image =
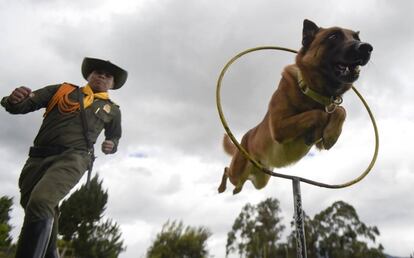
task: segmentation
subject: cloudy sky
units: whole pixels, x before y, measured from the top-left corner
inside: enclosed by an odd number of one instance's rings
[[[275,45],[298,49],[300,45],[303,19],[309,18],[322,27],[341,26],[361,31],[360,38],[375,46],[371,61],[362,71],[360,79],[355,85],[368,101],[376,117],[380,133],[380,153],[374,169],[364,181],[349,188],[337,190],[322,189],[302,184],[303,209],[312,216],[339,199],[354,205],[364,223],[378,226],[382,235],[378,239],[388,254],[405,257],[414,251],[414,200],[413,196],[414,168],[412,138],[414,127],[413,81],[414,1],[357,0],[337,1],[320,0],[310,1],[258,0],[254,1],[184,0],[71,0],[2,0],[0,4],[0,96],[6,96],[17,86],[24,85],[33,89],[66,81],[81,85],[85,83],[80,72],[81,60],[86,56],[108,59],[129,71],[128,83],[121,89],[110,93],[112,99],[122,107],[124,133],[118,153],[107,157],[99,153],[95,166],[110,194],[106,215],[120,223],[127,249],[120,258],[143,257],[151,242],[167,220],[182,220],[185,225],[209,227],[213,234],[208,243],[210,254],[217,258],[224,257],[226,236],[242,207],[248,202],[255,204],[269,197],[277,198],[281,204],[285,224],[291,221],[293,210],[291,182],[274,178],[264,190],[256,191],[249,182],[240,194],[233,196],[230,189],[220,195],[216,191],[224,169],[231,159],[222,151],[221,142],[224,130],[218,118],[215,101],[216,79],[226,61],[237,53],[248,48],[265,45]],[[294,61],[294,54],[274,51],[263,51],[245,56],[230,69],[223,82],[222,97],[224,112],[234,134],[238,137],[261,120],[284,67]],[[330,152],[313,151],[296,165],[277,171],[332,183],[341,183],[357,177],[370,161],[374,144],[373,130],[366,112],[355,95],[351,91],[344,96],[344,105],[349,114],[340,140]],[[28,149],[41,123],[42,112],[13,116],[1,110],[0,151],[0,195],[11,195],[18,204],[17,180]],[[12,212],[13,236],[17,235],[23,219],[23,210],[15,204]]]

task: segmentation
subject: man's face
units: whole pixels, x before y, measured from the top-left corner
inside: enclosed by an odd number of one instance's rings
[[[114,78],[113,75],[108,72],[104,70],[94,70],[88,77],[88,83],[91,87],[94,92],[106,92],[113,87],[114,82]]]

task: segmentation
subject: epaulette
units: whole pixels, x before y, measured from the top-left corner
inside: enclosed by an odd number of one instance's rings
[[[114,105],[118,107],[119,109],[120,106],[112,100],[110,99],[108,99],[109,102]]]

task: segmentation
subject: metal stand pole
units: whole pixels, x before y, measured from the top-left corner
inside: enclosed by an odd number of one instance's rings
[[[294,217],[296,228],[296,240],[297,258],[307,258],[306,245],[305,237],[304,220],[302,206],[301,194],[300,187],[300,181],[298,178],[294,178],[293,180],[292,178],[293,188],[294,205],[295,213]]]

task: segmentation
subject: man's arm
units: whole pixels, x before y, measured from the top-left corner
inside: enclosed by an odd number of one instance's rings
[[[118,107],[113,111],[115,112],[114,117],[111,122],[105,125],[105,140],[102,144],[102,152],[106,154],[112,154],[116,152],[117,150],[118,144],[122,134],[121,121],[121,113]]]
[[[22,86],[17,88],[8,96],[1,99],[1,104],[9,113],[14,114],[25,114],[37,110],[41,108],[46,107],[50,99],[55,93],[59,85],[51,85],[38,90],[32,92],[30,88]]]

